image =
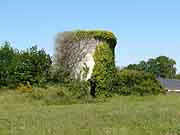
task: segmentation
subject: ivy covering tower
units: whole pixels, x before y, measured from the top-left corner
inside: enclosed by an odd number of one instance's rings
[[[96,81],[97,89],[97,94],[101,94],[101,93],[111,89],[112,80],[115,68],[115,55],[114,51],[117,41],[115,36],[112,32],[106,31],[100,31],[96,30],[92,31],[85,31],[79,30],[81,31],[71,31],[60,33],[57,35],[56,44],[56,56],[55,63],[60,63],[64,65],[71,73],[71,77],[75,79],[86,80],[92,78]]]

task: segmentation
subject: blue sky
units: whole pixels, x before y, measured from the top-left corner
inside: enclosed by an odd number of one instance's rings
[[[122,66],[132,63],[136,63],[142,60],[146,60],[149,58],[164,55],[168,56],[176,60],[178,71],[180,71],[180,0],[0,0],[0,42],[7,40],[11,42],[13,46],[19,49],[24,49],[36,44],[41,48],[44,48],[48,53],[53,54],[54,40],[56,33],[68,30],[87,29],[102,29],[109,30],[115,33],[118,39],[118,43],[116,49],[116,59],[117,65]]]

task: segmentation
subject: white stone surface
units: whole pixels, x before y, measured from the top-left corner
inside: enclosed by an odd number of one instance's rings
[[[93,68],[95,64],[93,56],[96,48],[96,47],[102,42],[93,38],[85,39],[78,41],[68,40],[72,38],[71,36],[72,36],[70,32],[66,32],[66,33],[63,34],[63,33],[60,34],[56,43],[57,48],[58,60],[56,61],[63,61],[63,63],[69,67],[71,71],[71,75],[82,80],[86,80],[90,79],[93,71]],[[83,67],[86,65],[89,69],[89,71],[86,77],[84,79],[83,77],[83,73],[84,75]]]

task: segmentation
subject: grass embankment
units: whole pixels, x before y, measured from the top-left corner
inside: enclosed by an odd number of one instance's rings
[[[46,104],[40,100],[36,100],[32,98],[30,98],[29,94],[21,94],[15,91],[2,91],[0,94],[0,135],[172,135],[179,135],[180,131],[180,98],[178,94],[174,94],[155,96],[140,97],[132,96],[122,97],[124,96],[115,97],[111,98],[103,103],[100,102],[96,103],[80,104],[60,105]]]

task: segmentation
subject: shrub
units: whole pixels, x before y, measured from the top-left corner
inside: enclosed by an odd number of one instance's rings
[[[56,84],[57,83],[63,84],[64,83],[69,83],[71,79],[70,75],[70,71],[67,69],[69,68],[67,68],[62,64],[56,64],[52,65],[52,66],[50,70],[50,80],[48,80]]]
[[[72,93],[72,97],[73,96],[76,98],[81,98],[89,95],[90,92],[89,87],[89,83],[85,81],[74,80],[72,81],[65,86],[69,89],[67,90]]]
[[[47,94],[47,90],[39,88],[34,88],[31,93],[32,98],[36,100],[43,100]]]
[[[117,71],[116,78],[115,76],[113,84],[114,86],[113,92],[117,94],[124,95],[153,95],[158,94],[162,92],[163,92],[163,90],[158,80],[156,80],[155,76],[149,73],[146,73],[142,71],[130,70],[124,70],[120,71]]]
[[[89,96],[88,95],[88,90],[87,85],[89,85],[85,82],[81,82],[76,80],[77,81],[74,81],[68,85],[53,85],[48,87],[48,89],[41,88],[35,87],[34,87],[30,93],[25,93],[27,94],[31,97],[29,98],[34,100],[33,101],[35,100],[43,104],[44,105],[61,105],[74,104],[91,103],[104,102],[108,99],[102,98],[92,98]]]
[[[15,89],[18,91],[23,93],[26,92],[32,92],[32,87],[28,82],[25,86],[25,84],[18,84],[17,88]]]
[[[49,105],[52,104],[72,104],[73,102],[73,100],[69,94],[68,96],[68,91],[67,91],[68,89],[66,87],[60,86],[61,87],[57,86],[55,87],[49,87],[49,89],[38,88],[34,88],[31,93],[31,95],[34,100],[38,100],[44,102],[44,103]]]

